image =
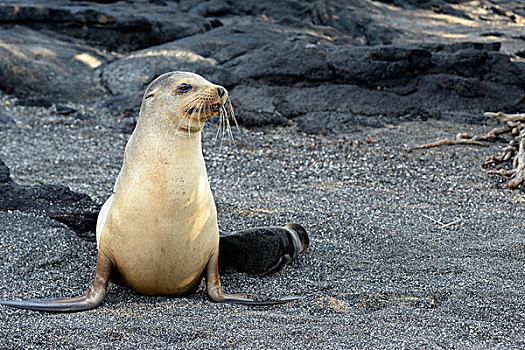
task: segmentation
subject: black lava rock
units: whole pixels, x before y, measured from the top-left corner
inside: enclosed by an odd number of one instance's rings
[[[11,179],[9,169],[4,162],[0,159],[0,211],[6,211],[15,210],[32,213],[48,217],[64,224],[74,230],[79,236],[93,241],[99,207],[88,195],[71,191],[68,187],[61,185],[41,185],[27,186],[17,184]]]

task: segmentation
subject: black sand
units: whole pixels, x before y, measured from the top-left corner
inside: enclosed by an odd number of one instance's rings
[[[303,300],[276,307],[257,308],[209,303],[202,288],[189,298],[175,299],[139,296],[123,287],[112,286],[102,307],[90,312],[56,315],[1,308],[1,339],[5,348],[415,348],[519,348],[524,346],[524,276],[525,240],[522,227],[523,193],[496,187],[504,185],[479,167],[484,156],[494,153],[498,145],[486,148],[454,147],[407,153],[406,148],[461,131],[481,132],[490,126],[457,125],[445,122],[429,121],[404,123],[373,129],[364,129],[338,137],[311,136],[282,127],[235,131],[238,147],[213,141],[215,127],[210,123],[203,134],[205,156],[219,211],[221,228],[228,230],[294,221],[305,224],[311,236],[311,249],[282,271],[264,278],[238,274],[222,277],[225,290],[267,296],[303,295]],[[11,111],[16,124],[0,133],[4,141],[0,150],[16,181],[24,184],[62,183],[102,201],[111,190],[128,135],[71,118],[52,116],[43,108],[14,107]],[[52,220],[18,212],[2,212],[0,222],[1,299],[47,298],[82,294],[92,278],[96,255],[95,243],[79,239],[70,229]]]

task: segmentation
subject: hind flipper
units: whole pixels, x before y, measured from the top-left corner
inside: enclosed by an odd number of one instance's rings
[[[21,309],[25,309],[48,312],[73,312],[89,310],[98,307],[102,302],[106,294],[107,286],[111,273],[111,269],[113,265],[110,258],[101,250],[99,250],[95,275],[93,282],[87,292],[82,297],[48,300],[13,301],[0,301],[0,304],[3,305]]]
[[[241,294],[225,294],[222,288],[218,271],[218,249],[210,258],[205,268],[205,273],[206,285],[208,296],[212,301],[220,303],[227,303],[249,305],[256,306],[273,305],[286,303],[301,298],[294,297],[290,297],[274,300],[255,300]]]

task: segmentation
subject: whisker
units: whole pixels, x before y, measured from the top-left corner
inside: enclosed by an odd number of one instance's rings
[[[219,134],[220,128],[222,124],[223,113],[222,108],[219,112],[219,117],[218,126],[216,134],[214,138],[214,141],[215,143]]]
[[[194,105],[194,104],[200,100],[200,97],[198,96],[196,97],[191,100],[187,102],[185,106],[190,106],[192,107],[188,108],[187,109],[188,112]]]
[[[179,122],[177,127],[176,132],[178,132],[183,121],[186,116],[190,117],[190,115],[189,111],[192,107],[193,109],[198,101],[198,98],[195,98],[195,99],[189,102],[188,105],[191,103],[190,109],[189,107],[181,118]]]
[[[200,112],[198,115],[198,120],[197,118],[198,124],[199,129],[200,127]],[[203,128],[201,128],[200,132],[202,132]]]
[[[230,124],[228,116],[226,116],[227,131],[230,139],[233,143],[234,144],[236,145],[234,138],[233,140],[233,135],[232,133]]]
[[[232,130],[231,129],[231,125],[229,121],[229,114],[228,110],[229,108],[228,104],[224,104],[226,105],[221,106],[221,111],[223,111],[223,115],[224,113],[226,123],[228,135],[231,142],[233,142],[233,144],[237,146],[237,145],[234,139]],[[237,125],[237,129],[239,129],[238,127]]]
[[[182,122],[187,114],[188,114],[186,111],[185,113],[181,118],[178,124],[175,132],[178,133],[179,130]]]
[[[224,140],[224,134],[225,134],[224,130],[226,126],[226,123],[227,119],[225,115],[224,116],[224,112],[223,114],[221,133],[221,145],[220,143],[221,147],[222,147]]]
[[[228,97],[227,101],[226,102],[229,110],[230,110],[232,118],[235,123],[236,127],[239,132],[241,132],[240,128],[239,127],[238,123],[236,119],[235,114],[231,101],[232,100]]]
[[[224,139],[224,130],[226,126],[227,115],[226,115],[224,110],[222,107],[220,108],[222,120],[221,137],[221,143]]]
[[[205,101],[207,100],[203,101],[200,107],[199,107],[201,110],[207,108],[205,107],[209,105],[209,101]],[[206,117],[206,112],[204,112],[204,113]],[[199,117],[200,119],[200,115],[199,113]],[[200,126],[200,123],[199,124]]]
[[[191,128],[190,123],[191,119],[191,115],[186,119],[188,119],[187,126],[188,137],[191,139],[191,134],[190,130]]]
[[[200,118],[200,114],[204,105],[205,101],[201,101],[201,102],[198,106],[196,111],[197,111],[198,118]],[[191,126],[190,124],[191,118],[188,118],[188,135],[191,140]]]

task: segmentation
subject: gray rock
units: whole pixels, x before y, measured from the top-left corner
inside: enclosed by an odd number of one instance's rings
[[[131,110],[138,113],[144,91],[148,84],[157,77],[167,72],[180,70],[194,72],[201,75],[215,83],[229,87],[237,83],[234,76],[227,70],[217,65],[215,60],[203,57],[191,51],[181,48],[163,46],[165,47],[153,47],[133,53],[123,58],[110,63],[102,69],[101,82],[109,91],[113,95],[105,104],[116,114]]]
[[[230,89],[242,83],[245,79],[257,78],[257,73],[250,75],[250,62],[258,55],[251,52],[265,52],[264,59],[268,59],[272,52],[266,52],[268,47],[272,47],[272,42],[286,41],[289,36],[313,40],[312,35],[305,35],[301,28],[287,26],[260,21],[254,23],[226,26],[215,29],[208,32],[132,53],[118,60],[113,61],[103,68],[101,77],[103,85],[114,95],[107,104],[114,112],[119,113],[125,110],[136,110],[140,104],[144,89],[154,78],[163,73],[174,70],[187,70],[195,72],[214,82],[225,86]],[[252,117],[240,114],[238,119],[251,125],[263,125],[270,115],[271,123],[283,124],[284,119],[274,115],[266,113],[265,118],[258,118],[252,112]],[[277,80],[283,75],[292,75],[293,66],[284,67],[289,73],[273,73]],[[326,34],[331,31],[321,27],[318,32]],[[265,62],[260,62],[261,71],[266,69]],[[312,63],[311,69],[314,70],[319,61]],[[293,75],[299,80],[300,72]],[[291,45],[301,45],[291,41]],[[254,111],[253,107],[245,111]],[[265,72],[258,72],[260,77]],[[301,42],[308,46],[309,42]],[[286,51],[278,54],[286,55]],[[256,61],[251,65],[256,67]],[[261,100],[258,105],[264,105]],[[279,64],[276,57],[275,64]],[[294,61],[290,56],[289,61]]]
[[[227,15],[233,12],[236,6],[226,1],[220,0],[218,1],[210,1],[202,2],[199,4],[192,7],[191,5],[185,9],[190,13],[205,17],[218,17]],[[188,5],[190,4],[188,1]]]
[[[22,104],[45,105],[50,106],[53,102],[68,101],[83,101],[97,97],[104,96],[105,92],[95,79],[95,68],[111,56],[81,44],[72,39],[64,40],[53,38],[23,26],[16,26],[9,29],[0,28],[0,84],[0,89],[7,91],[22,99]]]
[[[292,40],[305,40],[310,43],[331,44],[337,43],[337,45],[358,43],[354,40],[345,36],[334,28],[304,24],[291,23],[285,24],[259,20],[254,20],[247,23],[242,22],[223,26],[204,33],[167,43],[157,47],[166,49],[183,48],[192,51],[204,57],[211,58],[221,65],[238,57],[257,49],[277,44],[283,41]]]
[[[314,24],[332,27],[353,38],[362,44],[369,45],[390,44],[395,36],[401,34],[396,29],[390,28],[386,25],[371,18],[362,10],[363,5],[361,1],[357,0],[351,0],[343,1],[332,0],[328,1],[315,1],[311,14],[311,20]]]
[[[294,37],[270,43],[254,40],[250,47],[247,43],[250,34],[243,32],[231,44],[235,49],[228,50],[227,42],[218,39],[234,29],[223,27],[200,35],[203,47],[197,46],[198,54],[189,49],[193,39],[188,38],[137,53],[108,65],[104,70],[103,79],[113,93],[122,95],[134,90],[137,96],[134,108],[138,107],[140,93],[151,80],[163,71],[178,69],[188,69],[196,71],[216,82],[236,87],[230,91],[240,124],[254,126],[272,124],[285,125],[287,120],[307,113],[320,112],[315,118],[303,117],[300,126],[305,131],[311,129],[302,127],[306,121],[314,121],[323,116],[338,116],[332,120],[367,121],[362,125],[370,125],[369,118],[356,118],[355,116],[384,116],[405,118],[452,117],[466,110],[472,113],[471,121],[483,121],[482,112],[488,109],[513,109],[523,94],[523,78],[525,71],[498,52],[499,45],[470,43],[452,44],[419,44],[400,46],[339,46],[331,44],[312,44],[308,40]],[[212,52],[206,51],[206,40],[219,42],[216,52],[217,57],[228,60],[219,69]],[[261,29],[272,33],[272,26],[260,23]],[[323,125],[332,131],[338,128],[328,128],[329,123],[314,123],[314,129]],[[246,51],[235,58],[224,54],[233,51],[240,53]],[[331,112],[348,113],[348,118],[343,118]],[[345,122],[339,130],[343,133],[349,123]],[[389,119],[377,117],[380,122]]]
[[[380,22],[373,20],[363,9],[363,1],[355,0],[347,0],[343,1],[337,0],[320,0],[307,2],[294,0],[276,1],[239,0],[230,2],[229,11],[242,16],[262,16],[273,22],[278,22],[288,24],[312,25],[329,27],[335,29],[345,36],[350,37],[358,43],[370,45],[391,43],[393,37],[398,33]]]
[[[353,47],[345,46],[315,45],[299,39],[279,42],[259,48],[225,63],[234,73],[244,80],[259,82],[256,89],[242,88],[232,90],[232,99],[240,112],[260,113],[260,119],[264,119],[270,112],[292,119],[303,114],[319,112],[314,118],[307,116],[301,119],[300,126],[304,126],[306,121],[314,121],[313,129],[324,125],[333,132],[328,123],[314,123],[322,116],[336,116],[334,120],[341,120],[340,115],[331,112],[348,113],[348,119],[359,123],[365,119],[354,116],[375,116],[379,121],[388,119],[379,116],[425,119],[429,117],[451,117],[464,111],[472,113],[471,121],[484,121],[482,112],[488,109],[515,109],[524,92],[524,68],[510,61],[508,56],[500,54],[498,44],[463,43],[450,45],[438,44],[425,44],[398,46]],[[304,64],[297,65],[293,62],[302,62],[302,57],[308,57]],[[268,88],[261,88],[261,82],[272,85]],[[350,129],[341,126],[341,131]]]
[[[253,84],[251,85],[239,85],[230,91],[231,100],[234,107],[237,121],[243,125],[257,127],[268,125],[287,125],[287,118],[281,114],[277,109],[278,101],[278,96],[282,94],[281,89],[277,87],[273,87],[263,84]]]
[[[277,125],[284,126],[288,124],[288,120],[280,114],[276,113],[261,112],[245,111],[236,114],[236,119],[239,125],[243,125],[249,127],[277,126]]]
[[[46,2],[34,1],[25,1],[24,5],[12,0],[3,2],[0,8],[0,23],[21,23],[37,30],[48,30],[84,40],[88,43],[111,50],[127,51],[139,49],[195,34],[212,28],[213,24],[210,20],[180,11],[176,2],[168,1],[157,4],[145,0],[135,1],[131,4],[115,3],[89,3],[73,1],[59,0]]]
[[[0,8],[0,18],[6,23],[21,22],[42,32],[20,27],[3,29],[4,55],[0,57],[0,88],[21,97],[19,103],[49,105],[60,102],[102,99],[112,114],[137,116],[144,89],[154,78],[168,71],[179,70],[193,71],[229,89],[239,122],[248,126],[283,125],[296,118],[302,130],[310,130],[305,123],[312,122],[312,130],[326,125],[325,132],[352,130],[351,122],[369,124],[369,117],[375,117],[379,123],[396,119],[455,118],[477,122],[485,120],[481,113],[488,109],[515,112],[525,105],[525,64],[511,61],[509,55],[499,52],[500,43],[420,43],[366,46],[358,44],[387,43],[397,32],[385,36],[384,28],[373,20],[375,14],[360,7],[362,1],[353,0],[304,3],[295,1],[199,2],[158,2],[152,5],[144,0],[127,7],[119,3],[91,4],[58,0],[43,6],[31,0],[15,11],[14,2],[8,2]],[[148,48],[123,55],[111,55],[85,46],[63,33],[106,47],[128,50],[148,44]],[[208,31],[194,28],[189,31],[174,29],[176,36],[163,26],[184,26],[188,21],[209,30],[202,16],[210,23],[220,19],[225,25]],[[409,2],[399,8],[449,6],[448,0]],[[102,66],[94,71],[74,57],[85,54],[97,59]],[[80,24],[87,26],[87,38],[64,27],[68,20],[74,29]],[[375,4],[375,12],[387,14],[392,9]],[[341,128],[328,127],[338,120],[343,123]],[[167,24],[169,15],[174,15],[174,24]],[[316,121],[323,116],[328,118],[326,123]],[[123,32],[115,36],[115,25]],[[27,37],[31,38],[31,44],[24,44]],[[502,16],[508,12],[495,9]],[[147,6],[150,12],[142,13]]]
[[[361,47],[338,47],[327,53],[327,60],[330,68],[339,81],[372,87],[377,87],[377,85],[388,86],[393,86],[405,84],[419,74],[425,74],[432,65],[431,60],[432,55],[431,51],[423,49],[417,44],[411,47],[389,46]]]
[[[116,95],[135,93],[142,93],[151,81],[160,75],[167,72],[177,70],[184,70],[198,73],[217,83],[229,86],[233,85],[231,74],[223,68],[217,67],[216,62],[212,59],[203,57],[191,51],[180,48],[152,47],[147,49],[133,53],[121,59],[115,61],[104,67],[101,76],[102,82],[108,89],[111,94]]]
[[[224,66],[243,79],[263,80],[267,82],[289,84],[301,81],[325,81],[335,78],[326,59],[328,47],[316,45],[303,40],[293,38],[282,41],[276,42],[254,50],[246,54],[227,62]]]

